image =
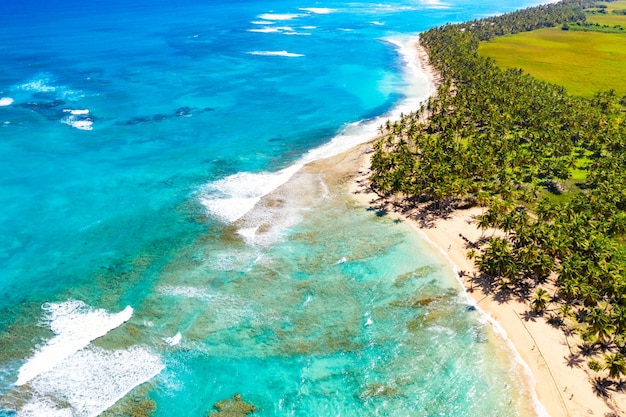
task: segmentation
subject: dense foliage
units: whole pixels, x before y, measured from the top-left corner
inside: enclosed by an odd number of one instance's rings
[[[551,311],[551,321],[579,333],[583,342],[580,352],[592,355],[594,368],[607,370],[611,379],[619,378],[626,369],[626,262],[624,247],[626,224],[626,124],[621,100],[612,91],[599,93],[591,100],[569,96],[563,88],[539,81],[519,70],[500,70],[492,60],[477,55],[478,42],[493,36],[584,19],[583,9],[594,2],[565,0],[557,4],[536,7],[497,17],[434,28],[421,34],[421,43],[427,50],[432,64],[443,77],[436,93],[416,111],[382,128],[382,139],[376,143],[372,163],[372,187],[382,195],[404,195],[407,201],[431,200],[439,207],[448,207],[461,200],[489,207],[476,223],[481,228],[497,227],[504,233],[490,239],[474,254],[476,264],[500,289],[527,296],[535,312]],[[576,187],[570,177],[574,171],[584,173]]]

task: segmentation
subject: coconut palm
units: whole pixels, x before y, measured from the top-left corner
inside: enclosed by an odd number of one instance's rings
[[[622,375],[626,375],[626,361],[621,353],[617,351],[617,353],[606,355],[604,358],[604,369],[609,370],[609,378],[614,379],[621,378]]]
[[[539,313],[543,312],[552,299],[549,294],[546,290],[542,288],[538,288],[533,295],[531,302],[531,307],[533,311]]]

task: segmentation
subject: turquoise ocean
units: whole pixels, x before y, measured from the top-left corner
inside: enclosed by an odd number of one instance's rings
[[[293,0],[151,0],[0,0],[0,416],[137,416],[141,407],[157,416],[205,416],[215,402],[237,394],[257,408],[255,416],[523,416],[537,414],[527,375],[510,349],[463,294],[451,265],[408,226],[380,216],[351,200],[348,191],[296,172],[307,162],[342,152],[372,137],[385,120],[411,110],[431,92],[410,45],[420,31],[439,25],[497,14],[536,4],[527,0],[414,0],[349,2]]]

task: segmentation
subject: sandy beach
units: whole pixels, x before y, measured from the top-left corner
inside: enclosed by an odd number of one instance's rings
[[[594,393],[591,382],[592,376],[580,365],[568,363],[571,353],[570,347],[576,343],[572,336],[567,336],[559,329],[548,324],[545,318],[531,315],[528,305],[514,298],[500,299],[490,287],[472,279],[478,274],[473,262],[466,257],[468,248],[485,233],[475,226],[474,218],[484,210],[479,207],[456,211],[445,218],[424,218],[417,209],[401,212],[391,201],[385,200],[370,190],[368,179],[373,140],[344,154],[308,165],[305,169],[323,173],[326,182],[349,184],[350,193],[364,206],[385,210],[389,216],[408,222],[450,262],[457,272],[462,271],[459,278],[469,295],[490,320],[510,342],[532,374],[531,381],[539,401],[538,414],[554,417],[599,416],[622,416],[625,402],[622,394],[613,394],[612,398],[604,400]],[[426,52],[416,43],[424,70],[434,86],[438,79],[436,72],[429,66]],[[587,359],[581,357],[581,365]]]

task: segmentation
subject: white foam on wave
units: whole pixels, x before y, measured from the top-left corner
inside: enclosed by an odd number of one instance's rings
[[[276,172],[265,172],[255,173],[241,172],[208,184],[199,190],[199,200],[206,209],[208,214],[228,223],[238,220],[251,210],[263,197],[287,182],[291,177],[307,163],[340,154],[376,136],[379,126],[389,119],[398,120],[402,114],[407,114],[418,109],[422,101],[436,90],[423,72],[415,45],[416,39],[414,35],[385,39],[394,46],[405,63],[404,84],[396,88],[406,96],[388,113],[372,119],[348,124],[341,133],[319,147],[309,151],[292,165]]]
[[[207,300],[215,297],[215,294],[210,293],[205,289],[195,287],[183,286],[163,286],[159,288],[159,294],[175,297],[180,297],[204,299]]]
[[[52,369],[68,357],[86,346],[92,341],[106,334],[130,319],[134,310],[129,306],[119,313],[110,313],[103,309],[94,309],[81,301],[70,300],[63,303],[46,303],[42,307],[46,314],[43,322],[49,326],[55,336],[37,351],[19,370],[16,386],[23,385],[39,375]]]
[[[50,92],[54,92],[58,89],[56,87],[51,85],[51,75],[43,73],[29,81],[20,85],[19,87],[21,90],[46,93]]]
[[[243,237],[245,241],[248,245],[252,245],[255,240],[257,230],[258,232],[259,226],[255,226],[255,227],[246,228],[242,228],[237,231],[237,233]]]
[[[305,11],[316,14],[328,14],[332,13],[336,11],[336,9],[328,8],[323,8],[311,7],[309,8],[300,8],[299,10]]]
[[[295,206],[281,204],[277,207],[271,205],[252,210],[242,222],[242,227],[236,232],[243,237],[245,242],[249,247],[256,246],[267,247],[272,245],[279,241],[284,241],[287,236],[286,232],[296,225],[302,220],[301,211],[307,209],[307,207]]]
[[[406,114],[418,109],[422,102],[428,97],[436,92],[436,87],[429,80],[419,59],[419,52],[416,47],[417,39],[413,36],[401,36],[384,39],[396,47],[400,56],[404,63],[404,80],[406,84],[402,91],[406,97],[390,112],[390,118],[395,119],[399,119],[401,114]]]
[[[300,168],[303,164],[296,164],[276,172],[252,173],[243,172],[235,174],[207,185],[200,191],[200,201],[210,214],[226,222],[233,222],[240,218],[254,207],[261,198],[288,181]]]
[[[180,332],[179,332],[175,335],[171,337],[165,337],[163,340],[170,346],[175,346],[179,344],[182,338],[182,336]]]
[[[72,115],[86,115],[90,113],[89,109],[64,109],[63,112],[68,113],[69,113]]]
[[[56,79],[52,74],[45,72],[38,74],[31,79],[21,84],[15,86],[16,94],[22,96],[23,94],[17,91],[29,93],[34,95],[38,93],[46,93],[56,98],[73,101],[85,96],[82,92],[73,90],[63,85],[55,85]],[[34,98],[28,98],[27,101],[32,101]]]
[[[271,25],[276,24],[274,23],[276,22],[267,20],[263,20],[261,21],[252,21],[251,24],[260,25]]]
[[[151,379],[163,370],[164,366],[159,357],[140,347],[135,346],[127,349],[111,351],[97,348],[84,349],[75,353],[61,362],[57,367],[36,377],[31,383],[32,397],[17,413],[17,417],[39,417],[43,416],[66,417],[94,417],[100,415],[137,386]]]
[[[450,5],[439,0],[419,0],[420,4],[429,8],[434,9],[446,9],[450,8]]]
[[[255,51],[249,52],[247,53],[253,55],[268,56],[292,57],[300,57],[305,56],[302,54],[289,52],[284,50],[280,51]]]
[[[248,29],[248,32],[261,33],[277,33],[281,31],[278,28],[274,27],[263,27],[265,28],[253,29]]]
[[[1,97],[0,100],[0,107],[8,106],[12,104],[14,101],[14,99],[10,97]]]
[[[286,26],[264,26],[266,27],[248,29],[247,32],[260,33],[276,33],[286,35],[311,35],[308,33],[296,32],[292,27]],[[303,56],[298,54],[292,54],[285,51],[279,51],[288,55],[282,55],[285,56]],[[267,54],[262,51],[260,51],[264,53],[257,53],[260,54]],[[273,51],[271,54],[275,54]]]
[[[241,271],[249,269],[262,259],[263,255],[255,252],[247,251],[240,251],[227,250],[223,251],[212,251],[207,256],[205,261],[208,267],[215,270],[224,271]]]
[[[67,408],[63,409],[59,409],[53,402],[46,398],[39,398],[32,400],[23,406],[17,413],[17,417],[74,417],[72,410]]]
[[[86,130],[88,131],[93,130],[93,120],[77,118],[75,114],[72,114],[62,119],[61,118],[61,122],[77,129],[82,130]]]
[[[263,20],[276,21],[280,21],[291,20],[299,17],[306,16],[302,14],[281,14],[269,13],[265,13],[257,16],[261,19]]]

